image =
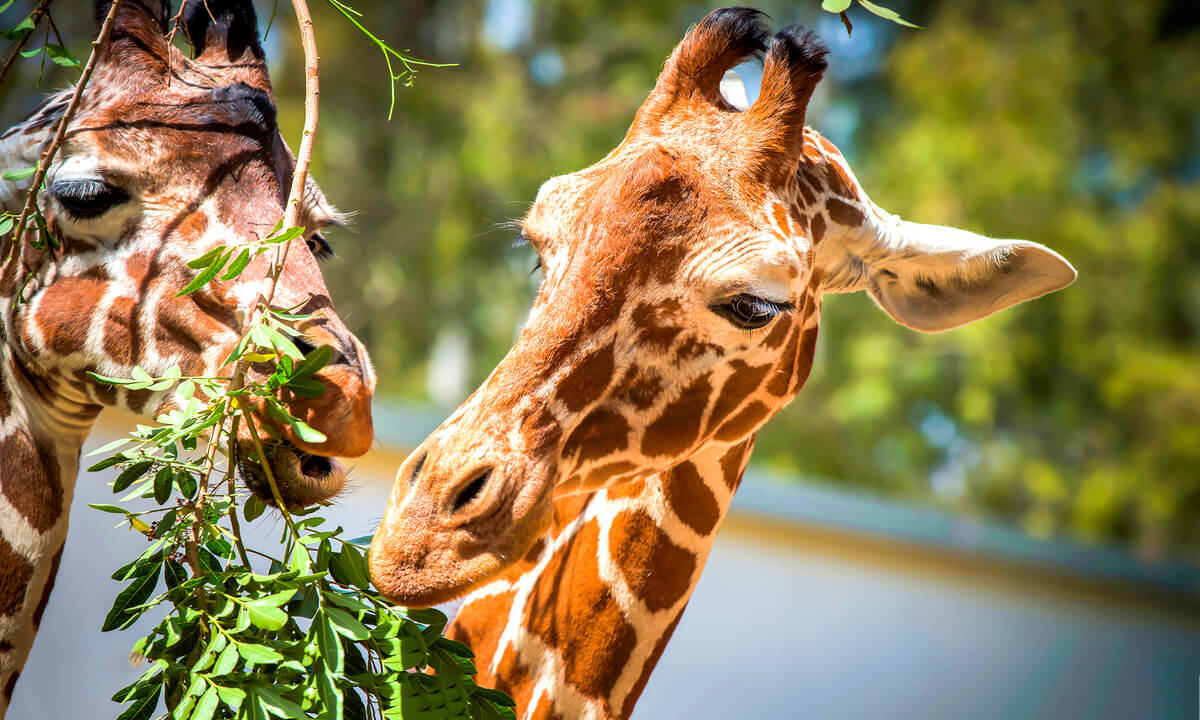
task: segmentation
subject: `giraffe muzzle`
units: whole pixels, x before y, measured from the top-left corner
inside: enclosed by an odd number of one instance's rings
[[[384,519],[372,543],[369,564],[373,584],[391,601],[411,608],[436,604],[463,595],[518,562],[548,527],[552,516],[552,475],[516,456],[448,447],[431,440],[412,454],[400,468]]]
[[[264,449],[268,455],[268,463],[284,505],[289,508],[307,507],[330,499],[344,490],[346,475],[344,466],[335,458],[309,453],[285,441]],[[251,491],[264,502],[272,506],[278,506],[264,467],[250,458],[252,447],[241,446],[238,466],[241,477]]]

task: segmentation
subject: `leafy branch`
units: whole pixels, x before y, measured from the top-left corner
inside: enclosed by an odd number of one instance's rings
[[[216,375],[185,377],[177,366],[157,376],[135,367],[128,379],[91,374],[94,380],[131,391],[173,392],[173,409],[94,453],[108,455],[88,469],[119,468],[112,489],[123,494],[116,504],[92,505],[99,511],[120,515],[129,527],[146,535],[151,545],[112,576],[125,584],[104,620],[103,631],[126,629],[152,609],[167,607],[166,617],[134,645],[133,655],[150,663],[140,678],[112,696],[125,706],[118,720],[149,720],[162,705],[171,720],[298,718],[429,718],[514,719],[511,698],[475,685],[471,650],[441,635],[447,619],[439,611],[397,609],[371,587],[364,550],[339,529],[321,530],[324,520],[309,509],[288,509],[271,466],[281,447],[266,440],[277,432],[251,417],[258,410],[308,443],[323,442],[325,436],[292,414],[277,397],[283,388],[300,397],[318,397],[326,388],[315,376],[333,358],[329,346],[300,353],[295,325],[313,316],[271,304],[291,244],[306,232],[298,223],[317,125],[318,65],[311,20],[304,0],[293,0],[305,53],[306,94],[304,132],[283,217],[266,238],[232,247],[217,246],[186,264],[197,274],[178,294],[194,293],[211,283],[236,280],[257,256],[273,251],[272,264],[242,334]],[[265,512],[264,502],[242,490],[239,471],[250,466],[261,472],[286,523],[277,553],[245,546],[241,522],[253,522]],[[238,440],[243,423],[253,446],[247,451]],[[251,363],[258,374],[248,381]]]
[[[921,27],[904,19],[895,11],[880,5],[869,0],[822,0],[822,10],[838,15],[846,28],[848,36],[852,34],[853,26],[846,11],[850,6],[855,1],[866,10],[877,16],[903,26],[917,29]]]

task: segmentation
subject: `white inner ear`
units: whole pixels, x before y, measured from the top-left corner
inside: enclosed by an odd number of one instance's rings
[[[746,86],[741,77],[734,69],[726,71],[719,85],[720,92],[723,98],[739,111],[746,111],[750,106]]]

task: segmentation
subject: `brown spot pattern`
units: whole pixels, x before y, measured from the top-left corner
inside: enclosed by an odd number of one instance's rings
[[[664,496],[675,515],[697,533],[705,536],[714,530],[720,517],[720,505],[692,462],[685,461],[667,473],[663,483]]]
[[[63,551],[63,546],[60,546],[52,558],[47,578],[40,597],[33,614],[33,619],[35,628],[39,626],[54,586]]]
[[[622,512],[614,518],[609,538],[611,556],[619,567],[632,592],[640,598],[653,613],[669,608],[682,598],[690,587],[696,567],[696,559],[693,553],[674,544],[649,514],[641,510]]]
[[[774,396],[781,397],[786,395],[792,379],[791,371],[794,364],[798,339],[801,332],[799,328],[794,328],[789,337],[787,345],[781,354],[779,362],[766,387],[767,391]]]
[[[631,319],[638,332],[638,337],[641,342],[662,350],[668,349],[682,330],[677,319],[682,307],[676,300],[666,300],[659,304],[641,303],[632,312]]]
[[[10,617],[17,614],[24,606],[26,591],[34,569],[33,565],[24,557],[20,554],[0,535],[0,616]]]
[[[589,413],[572,432],[567,439],[562,452],[564,458],[575,458],[581,462],[597,459],[625,449],[628,445],[629,424],[623,416],[610,410],[600,408]]]
[[[704,375],[696,380],[675,399],[664,408],[660,417],[646,427],[641,446],[643,454],[652,457],[677,456],[689,448],[699,439],[702,417],[712,391],[708,375]]]
[[[0,456],[9,470],[2,479],[4,494],[17,511],[39,532],[44,532],[53,526],[62,511],[63,493],[56,457],[40,447],[36,447],[27,434],[15,433],[0,442]]]
[[[36,320],[47,348],[61,355],[78,353],[85,345],[92,312],[103,297],[107,284],[94,278],[66,277],[58,280],[44,291],[38,304]]]
[[[857,227],[861,225],[864,219],[862,213],[855,207],[837,198],[831,198],[826,201],[826,208],[832,220],[840,225],[848,227]]]
[[[772,366],[768,364],[757,366],[751,366],[739,359],[731,363],[732,373],[725,381],[710,414],[707,426],[708,433],[718,424],[723,421],[752,393],[758,388],[767,372]]]
[[[579,691],[593,697],[608,698],[618,677],[605,669],[622,667],[628,662],[636,643],[636,631],[625,618],[616,600],[600,578],[598,565],[599,549],[599,521],[591,520],[582,527],[561,552],[555,555],[546,566],[529,602],[529,630],[560,651],[564,662],[564,678]]]
[[[814,246],[820,243],[824,239],[826,228],[826,224],[823,214],[819,213],[815,213],[810,223],[810,232]]]
[[[764,403],[756,400],[752,402],[727,422],[719,428],[715,436],[720,441],[731,441],[743,437],[752,431],[762,422],[766,419],[770,411]]]
[[[636,465],[631,462],[625,461],[619,461],[602,465],[589,471],[583,482],[584,489],[597,489],[606,484],[613,478],[622,474],[628,473],[636,469]]]
[[[613,343],[609,344],[589,354],[573,367],[559,385],[556,391],[556,398],[572,412],[577,412],[599,400],[611,380],[614,367]]]
[[[616,400],[630,404],[640,410],[645,410],[652,406],[657,399],[662,389],[662,383],[657,376],[636,366],[631,366],[614,392],[614,396]]]
[[[644,690],[652,671],[658,662],[682,616],[682,611],[671,622],[658,640],[653,650],[648,657],[643,667],[641,674],[634,684],[624,702],[622,709],[622,717],[631,717],[636,702]]]
[[[732,446],[719,461],[725,481],[730,490],[734,492],[739,484],[742,476],[742,467],[747,448],[753,441],[752,437],[744,443]]]

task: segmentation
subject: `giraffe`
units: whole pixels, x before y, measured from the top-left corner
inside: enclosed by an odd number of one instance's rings
[[[184,264],[221,244],[232,246],[265,237],[283,214],[295,162],[276,125],[276,110],[251,0],[189,0],[182,11],[193,54],[189,59],[165,40],[172,8],[167,0],[127,0],[120,7],[109,42],[98,50],[97,67],[37,201],[58,247],[42,253],[10,236],[0,239],[0,338],[0,716],[4,715],[47,602],[62,553],[81,446],[102,407],[114,407],[154,417],[175,407],[173,393],[115,388],[92,381],[86,371],[125,378],[136,365],[157,376],[177,364],[185,375],[216,375],[236,343],[267,276],[273,253],[262,254],[237,278],[179,298],[176,294],[196,273]],[[327,388],[319,398],[281,397],[291,412],[328,436],[324,443],[307,443],[257,409],[250,416],[274,448],[270,462],[280,482],[284,504],[310,504],[336,494],[344,485],[344,470],[333,456],[361,456],[374,440],[370,404],[376,381],[365,349],[335,313],[316,260],[332,252],[319,231],[344,220],[311,181],[301,204],[305,236],[292,240],[272,303],[314,315],[297,326],[308,336],[298,344],[306,351],[321,343],[332,348],[334,360],[316,376]],[[59,93],[0,137],[0,170],[33,166],[65,109],[69,93]],[[5,211],[20,212],[30,181],[0,183],[0,204]],[[242,471],[252,491],[269,501],[260,466],[247,462]],[[95,4],[97,19],[107,16],[110,1]],[[251,441],[244,423],[240,443]],[[263,375],[251,367],[250,380]]]
[[[814,35],[795,25],[769,35],[757,10],[730,7],[710,13],[677,45],[619,147],[587,169],[545,182],[520,227],[540,257],[544,274],[531,314],[514,346],[479,389],[403,462],[369,555],[372,580],[385,596],[402,605],[431,605],[469,593],[448,634],[473,646],[482,682],[511,692],[522,718],[628,718],[688,601],[763,424],[796,396],[811,370],[823,295],[864,290],[897,322],[923,332],[946,331],[1071,284],[1076,272],[1060,255],[1034,242],[990,239],[964,230],[903,221],[870,201],[836,147],[804,124],[807,104],[826,67],[827,50]],[[765,52],[761,93],[752,105],[731,102],[719,90],[724,74],[739,62]]]

